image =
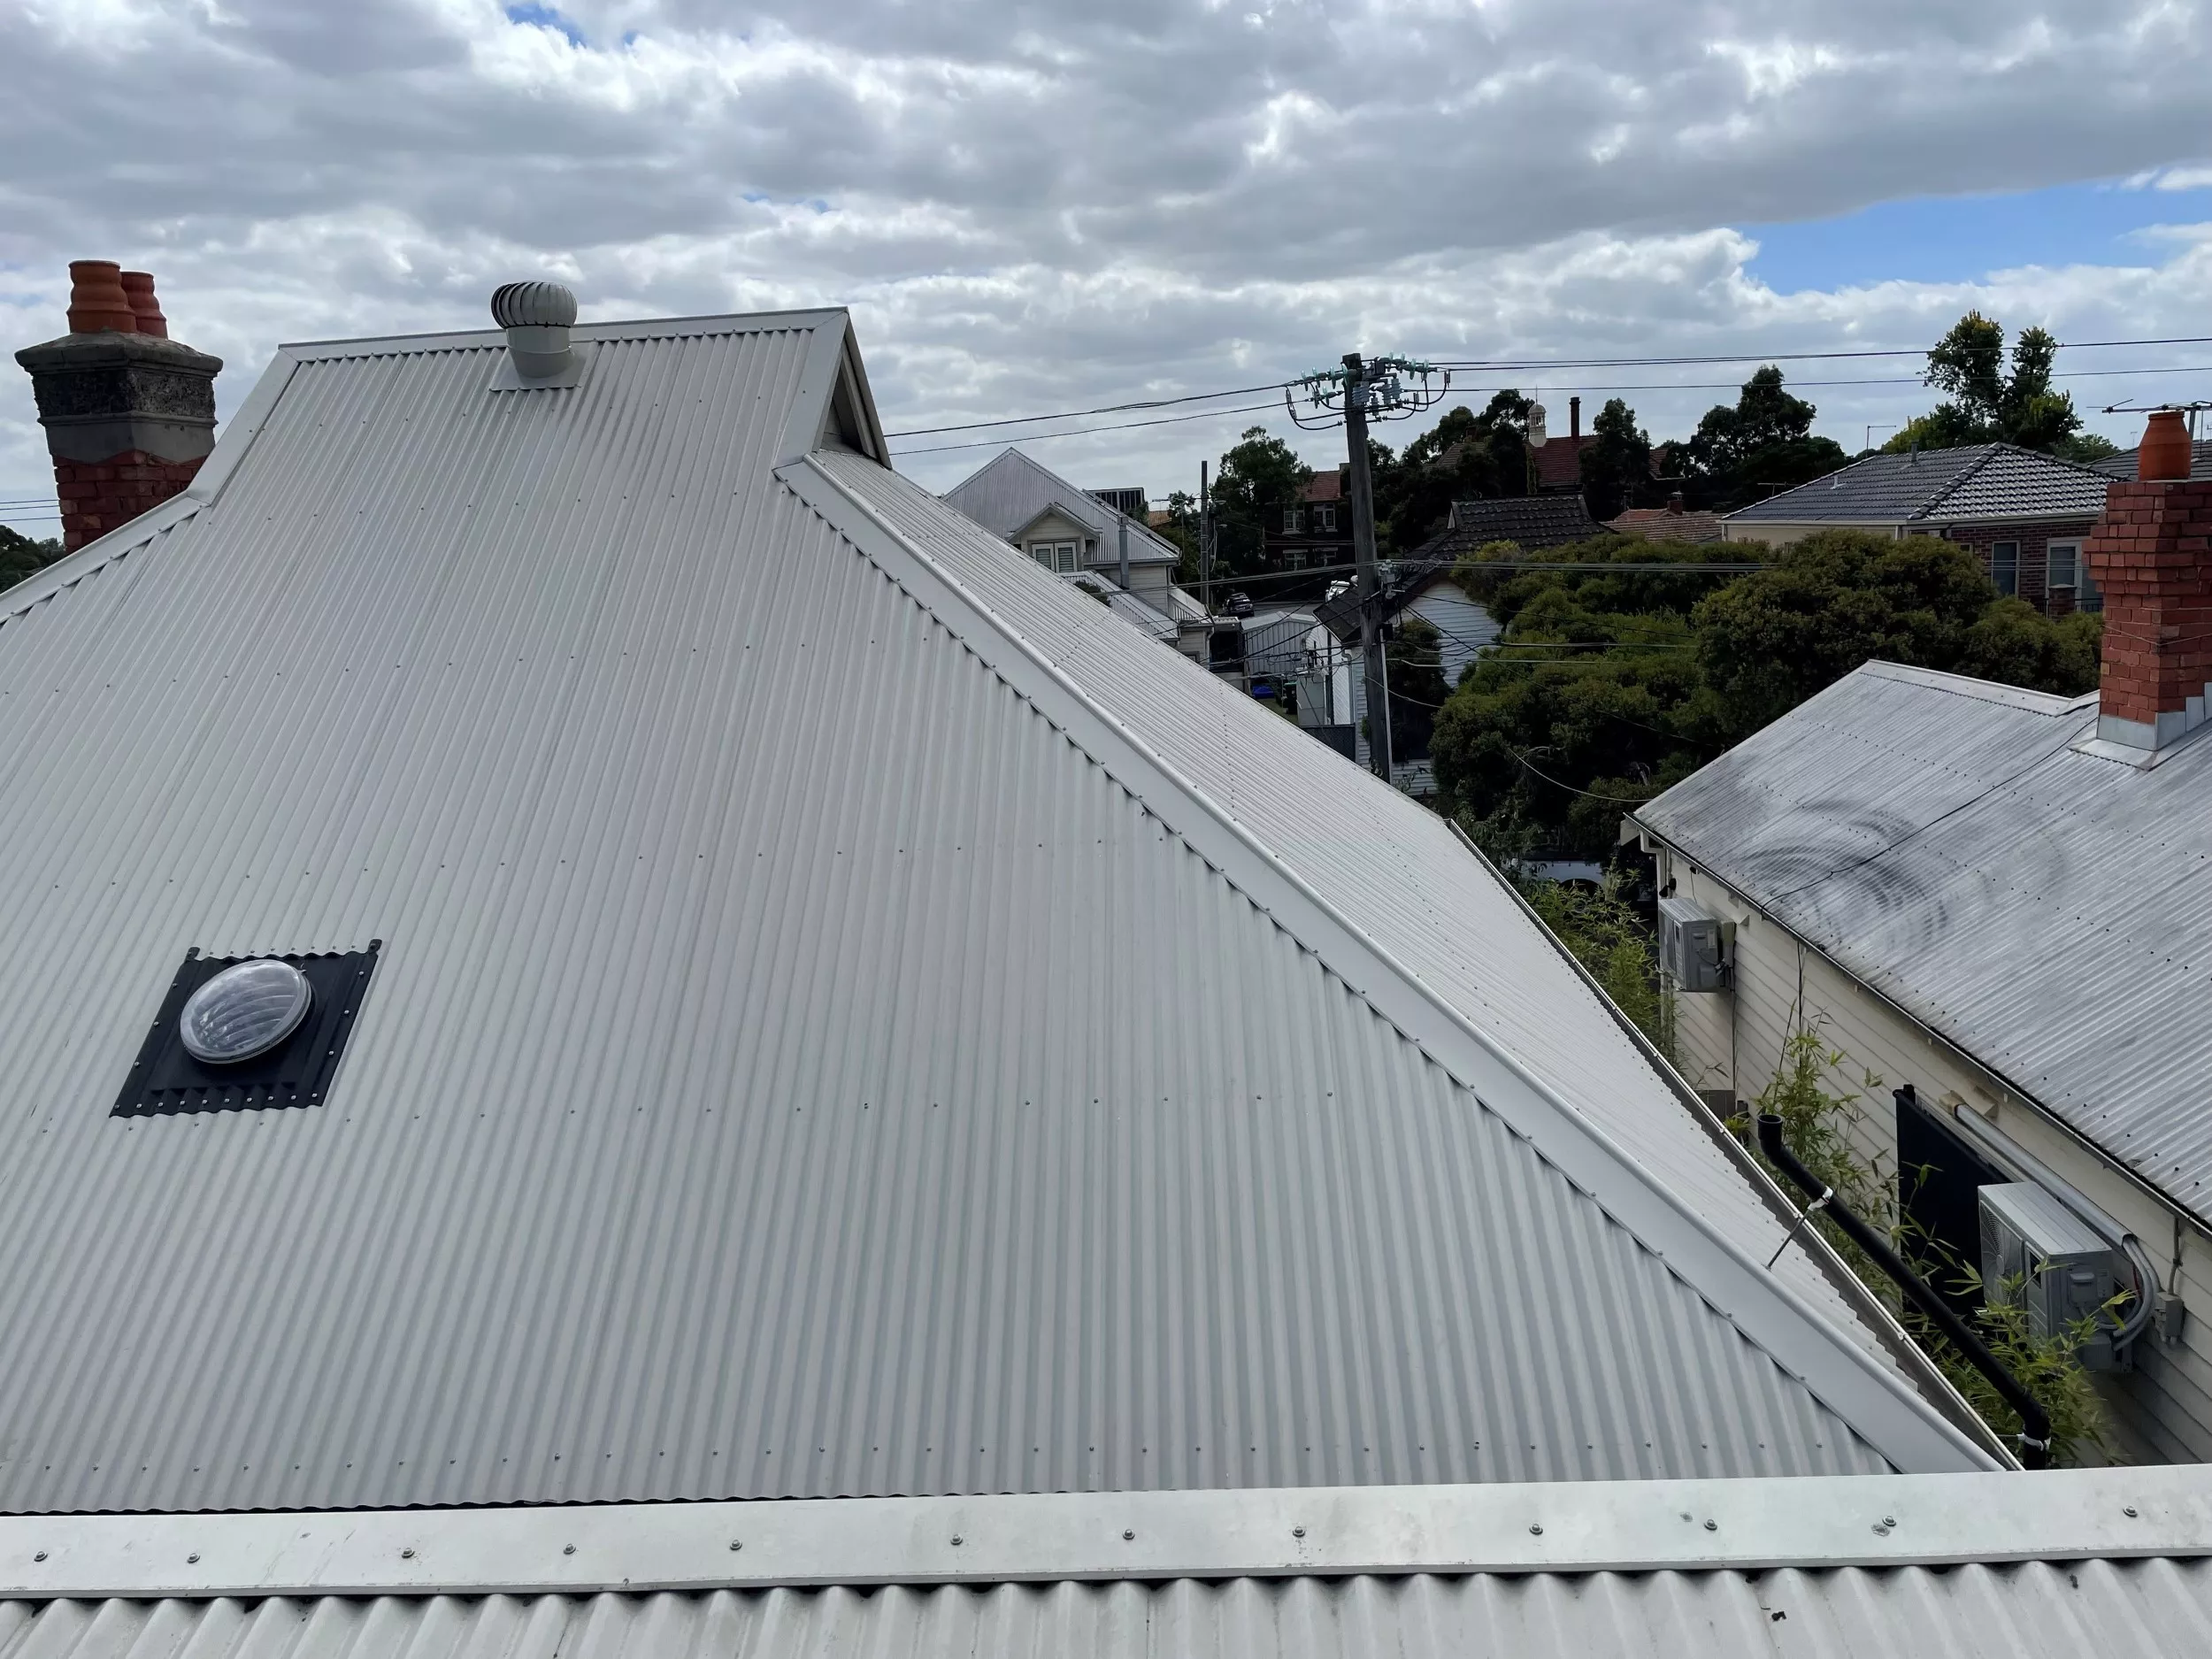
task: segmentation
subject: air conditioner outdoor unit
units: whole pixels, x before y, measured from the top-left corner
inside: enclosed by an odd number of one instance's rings
[[[1659,902],[1660,967],[1678,992],[1713,992],[1724,989],[1725,958],[1723,922],[1691,900],[1663,896]]]
[[[2049,1192],[2032,1183],[1990,1184],[1978,1188],[1981,1267],[1986,1297],[2024,1304],[2032,1333],[2045,1338],[2097,1311],[2130,1282],[2124,1262],[2108,1242]],[[2080,1353],[2081,1362],[2087,1370],[2122,1370],[2127,1362],[2114,1352],[2108,1320],[2101,1321],[2099,1335]]]

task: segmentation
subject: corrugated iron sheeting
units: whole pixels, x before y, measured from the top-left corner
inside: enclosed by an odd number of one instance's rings
[[[602,342],[581,396],[486,397],[492,345],[305,361],[219,503],[0,628],[0,831],[18,853],[0,900],[0,1319],[10,1350],[0,1505],[30,1512],[1863,1471],[1882,1460],[1191,851],[770,475],[810,341],[788,331]],[[116,1120],[107,1109],[186,947],[223,953],[346,949],[379,938],[386,950],[326,1108]],[[1440,932],[1497,910],[1463,856],[1447,891],[1402,879],[1375,898]],[[1299,829],[1306,844],[1398,860],[1379,803],[1356,794]],[[1158,674],[1183,665],[1002,547],[1011,592],[1088,614]],[[1265,755],[1231,762],[1233,795],[1295,823]],[[1603,1049],[1610,1026],[1586,1002],[1553,1041]],[[1525,998],[1517,960],[1484,994]]]
[[[1865,1571],[1251,1579],[784,1590],[647,1595],[334,1598],[204,1601],[0,1602],[0,1659],[690,1659],[695,1655],[1095,1655],[1270,1653],[1309,1659],[1611,1655],[1725,1659],[1889,1659],[1916,1653],[1967,1659],[2075,1659],[2087,1654],[2182,1655],[2212,1650],[2212,1563],[2154,1559]]]
[[[2200,1216],[2212,1217],[2212,1118],[2202,1103],[2212,1069],[2212,1024],[2199,1017],[2212,989],[2212,816],[2206,813],[2212,744],[2193,743],[2147,772],[2070,749],[2094,725],[2095,709],[1877,665],[1862,669],[1642,809],[1638,815],[1660,834]]]
[[[964,518],[857,457],[824,454],[817,463],[947,569],[1178,772],[1206,794],[1449,1003],[1561,1093],[1733,1242],[1764,1262],[1787,1231],[1678,1101],[1550,942],[1438,817],[1285,721],[1248,720],[1242,695],[1193,663],[1164,671],[1125,630],[1110,629],[1002,559],[1000,547]],[[1777,1263],[1777,1275],[1877,1355],[1893,1364],[1817,1264],[1793,1248]]]

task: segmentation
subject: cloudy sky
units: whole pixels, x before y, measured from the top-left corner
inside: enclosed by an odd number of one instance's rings
[[[1922,347],[1970,304],[2078,342],[2212,334],[2212,0],[1045,0],[1034,4],[566,0],[557,6],[447,0],[0,0],[0,342],[12,349],[61,332],[68,258],[105,257],[156,272],[173,335],[227,358],[219,399],[227,412],[280,341],[482,326],[495,282],[546,273],[572,285],[588,319],[840,303],[852,306],[886,425],[895,431],[1270,382],[1361,349],[1446,358],[1535,360]],[[1040,441],[1035,452],[1085,483],[1180,488],[1249,420],[1233,399],[1207,419]],[[1507,380],[1547,397],[1626,396],[1656,438],[1681,434],[1747,365],[1466,373],[1458,388],[1475,399]],[[2079,404],[2211,394],[2212,343],[2065,353]],[[1802,385],[1847,449],[1930,401],[1910,383]],[[0,502],[51,495],[26,380],[0,376]],[[992,454],[956,434],[905,440],[906,469],[941,488]],[[1798,383],[1910,376],[1910,358],[1791,362]],[[2131,438],[2140,419],[2093,415],[2096,428]],[[11,507],[0,517],[40,534],[53,524]]]

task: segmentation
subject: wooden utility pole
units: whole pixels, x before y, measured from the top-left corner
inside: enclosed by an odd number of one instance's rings
[[[1382,635],[1381,601],[1368,451],[1364,368],[1360,353],[1345,355],[1344,411],[1349,455],[1351,503],[1359,600],[1366,718],[1368,726],[1371,769],[1386,782],[1392,781],[1391,743],[1386,666]]]

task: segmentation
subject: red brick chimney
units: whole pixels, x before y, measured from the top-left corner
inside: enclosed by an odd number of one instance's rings
[[[2166,748],[2204,721],[2212,672],[2212,480],[2189,481],[2190,446],[2178,411],[2154,412],[2139,452],[2138,480],[2110,484],[2105,509],[2084,548],[2092,573],[2106,598],[2098,738],[2148,755]]]
[[[16,359],[29,373],[55,469],[65,549],[72,552],[186,488],[213,446],[214,416],[212,381],[222,362],[166,337],[166,326],[149,273],[123,272],[111,261],[80,261],[73,263],[67,334],[18,351]]]

